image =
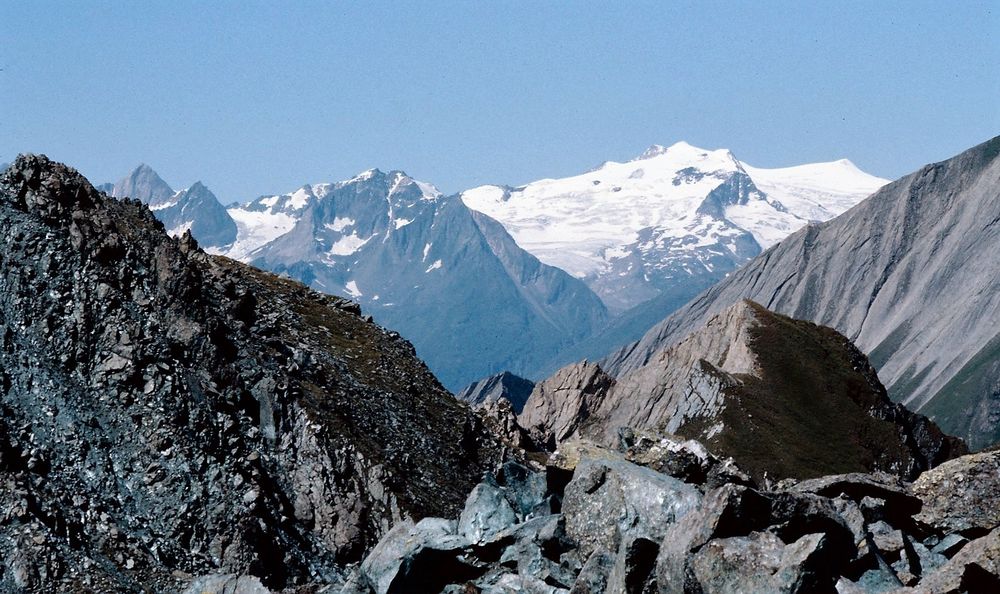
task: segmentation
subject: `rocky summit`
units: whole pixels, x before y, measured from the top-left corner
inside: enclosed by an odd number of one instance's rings
[[[189,234],[173,239],[140,201],[108,199],[74,170],[40,156],[20,156],[0,178],[0,530],[0,591],[79,592],[278,591],[339,582],[343,564],[360,559],[395,525],[431,516],[457,515],[472,487],[501,461],[504,447],[487,431],[480,417],[445,391],[403,338],[362,318],[357,304],[310,291],[301,285],[201,251]]]
[[[573,437],[587,437],[611,447],[628,440],[633,430],[666,436],[680,435],[702,441],[716,453],[733,457],[757,479],[808,478],[834,473],[883,471],[909,478],[967,450],[961,441],[944,435],[934,423],[891,401],[867,358],[850,341],[832,329],[778,315],[751,301],[740,301],[679,342],[658,352],[644,366],[613,379],[596,363],[570,365],[536,386],[518,419],[538,443],[550,448]]]

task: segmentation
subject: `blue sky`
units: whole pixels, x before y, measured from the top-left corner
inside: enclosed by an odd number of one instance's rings
[[[681,139],[706,148],[728,147],[741,159],[758,166],[778,166],[846,157],[871,173],[892,178],[1000,134],[1000,10],[995,2],[559,2],[367,2],[363,3],[27,2],[0,1],[0,161],[24,151],[42,152],[75,166],[96,182],[118,179],[140,161],[148,163],[178,189],[201,179],[226,202],[297,188],[302,183],[343,179],[370,167],[402,169],[451,193],[481,183],[518,183],[578,173],[605,160],[627,160],[652,143],[669,144]]]

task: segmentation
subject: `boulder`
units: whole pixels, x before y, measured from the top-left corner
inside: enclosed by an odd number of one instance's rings
[[[589,594],[605,592],[609,575],[615,562],[614,555],[604,548],[597,548],[589,556],[581,569],[569,594]]]
[[[271,594],[271,590],[263,586],[258,577],[247,575],[224,574],[203,576],[192,580],[183,594],[202,594],[209,592],[216,594]]]
[[[765,532],[755,532],[746,536],[713,540],[693,554],[690,564],[692,574],[704,594],[758,592],[804,593],[827,592],[833,588],[836,578],[832,576],[823,557],[826,538],[823,534],[807,534],[787,545],[775,535]]]
[[[960,550],[952,559],[925,577],[912,592],[921,594],[939,594],[954,592],[976,592],[989,593],[1000,592],[1000,529],[995,529],[986,535],[971,542]]]
[[[474,488],[468,497],[458,522],[458,533],[472,543],[480,544],[485,542],[499,532],[515,524],[518,518],[502,490],[496,485],[489,482],[482,482]]]
[[[670,527],[662,541],[656,569],[659,591],[663,593],[682,593],[698,587],[699,579],[693,572],[692,556],[713,540],[747,536],[754,532],[767,532],[788,546],[811,534],[822,535],[822,547],[817,546],[823,557],[824,575],[832,580],[856,554],[853,533],[830,500],[807,493],[763,493],[740,485],[728,484],[707,493],[698,509],[686,515]],[[738,548],[744,544],[733,543]]]
[[[463,536],[455,534],[455,523],[432,517],[415,524],[408,520],[398,523],[380,540],[361,564],[361,571],[376,594],[402,593],[420,591],[439,591],[448,584],[478,577],[486,571],[459,558],[459,553],[471,543]]]
[[[923,509],[914,517],[918,521],[946,533],[960,533],[968,537],[982,536],[1000,525],[1000,484],[1000,450],[967,455],[947,462],[922,474],[913,484],[912,493],[923,502]]]
[[[674,477],[689,483],[703,486],[707,489],[715,488],[727,483],[735,483],[750,486],[756,485],[750,476],[739,469],[732,458],[720,458],[712,454],[700,443],[694,440],[684,440],[663,436],[657,436],[625,427],[619,430],[619,448],[624,452],[626,460]]]
[[[598,548],[616,551],[625,537],[643,537],[656,542],[661,541],[670,525],[696,508],[701,498],[700,492],[693,486],[674,478],[628,462],[620,458],[584,459],[577,465],[573,480],[566,486],[563,509],[568,537],[577,542],[582,555],[588,555]]]

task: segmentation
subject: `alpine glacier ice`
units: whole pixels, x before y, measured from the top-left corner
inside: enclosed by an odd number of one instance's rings
[[[778,169],[755,168],[737,160],[729,150],[704,150],[681,141],[667,148],[655,144],[637,158],[624,163],[608,162],[587,173],[562,179],[543,179],[517,188],[489,185],[468,190],[461,195],[466,205],[499,221],[522,247],[545,262],[586,281],[612,310],[626,310],[693,276],[708,274],[721,277],[808,222],[826,220],[843,212],[889,181],[862,172],[847,160]]]

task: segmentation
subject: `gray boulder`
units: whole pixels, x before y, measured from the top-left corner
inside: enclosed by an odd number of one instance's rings
[[[405,520],[394,526],[372,550],[361,564],[361,571],[368,583],[376,594],[403,593],[421,591],[438,591],[448,584],[480,576],[486,570],[461,559],[459,553],[470,544],[469,539],[455,533],[455,522],[430,517],[416,524]]]
[[[1000,508],[997,504],[1000,499],[1000,450],[967,455],[950,461],[922,474],[913,484],[911,492],[923,502],[923,509],[914,517],[918,521],[948,533],[959,533],[969,536],[977,536],[987,533],[1000,525]]]
[[[988,534],[969,543],[950,560],[920,582],[912,591],[916,594],[941,594],[955,592],[991,593],[1000,592],[1000,529],[995,529]]]
[[[662,541],[657,564],[657,584],[661,593],[682,593],[701,586],[692,564],[695,554],[713,540],[747,536],[754,532],[767,532],[789,546],[810,534],[822,534],[823,571],[810,570],[811,580],[828,581],[831,588],[840,570],[855,556],[854,536],[830,500],[810,494],[762,493],[739,485],[729,484],[706,494],[700,507],[670,527]]]
[[[503,491],[497,486],[488,482],[482,482],[473,489],[467,500],[458,522],[458,533],[471,543],[482,544],[498,533],[515,524],[518,520],[517,515],[507,499]]]
[[[808,534],[791,543],[787,544],[771,533],[754,532],[747,536],[712,540],[693,554],[690,563],[691,572],[704,594],[735,594],[748,592],[787,593],[810,593],[830,591],[833,585],[823,557],[826,538],[823,534]]]
[[[590,555],[582,567],[571,590],[571,594],[590,594],[604,592],[608,582],[608,578],[615,563],[615,557],[607,549],[597,548]]]
[[[641,537],[659,542],[673,523],[695,509],[700,501],[701,495],[697,488],[672,477],[627,462],[621,459],[607,458],[603,459],[584,459],[577,465],[574,478],[566,487],[562,510],[568,536],[578,543],[582,555],[588,555],[599,547],[616,552],[625,538]]]
[[[215,594],[271,594],[271,590],[263,586],[257,577],[248,575],[224,574],[199,577],[191,581],[182,594],[204,594],[208,592]]]

